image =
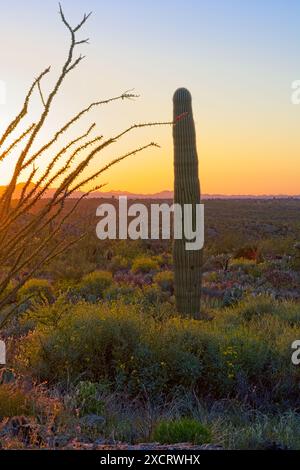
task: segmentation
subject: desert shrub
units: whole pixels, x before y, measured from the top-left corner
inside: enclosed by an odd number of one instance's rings
[[[87,380],[96,381],[109,380],[116,389],[126,390],[131,395],[147,392],[148,396],[173,395],[178,390],[196,390],[199,396],[209,396],[217,398],[237,396],[257,404],[270,402],[297,404],[299,400],[298,387],[300,372],[291,362],[291,344],[300,334],[300,328],[296,305],[277,302],[266,298],[244,299],[233,307],[216,311],[214,322],[176,318],[170,311],[160,316],[160,307],[153,306],[146,309],[138,303],[129,305],[119,302],[94,305],[83,303],[74,305],[68,315],[63,318],[57,327],[40,327],[23,339],[19,356],[26,365],[38,379],[59,381],[72,380],[84,373]],[[157,310],[157,316],[152,312]]]
[[[60,295],[54,303],[50,304],[33,304],[31,309],[26,311],[20,320],[20,325],[26,330],[34,329],[34,328],[42,326],[51,327],[57,327],[62,318],[70,312],[71,306],[64,295]]]
[[[155,306],[167,299],[168,296],[159,288],[157,284],[154,284],[150,285],[145,285],[140,292],[138,297],[138,301],[146,308],[149,306]]]
[[[101,415],[104,410],[104,404],[99,394],[100,388],[98,384],[87,381],[82,381],[78,383],[75,389],[75,405],[77,409],[79,409],[80,416],[88,415],[90,414]]]
[[[203,282],[208,283],[216,283],[218,281],[219,277],[219,272],[217,271],[211,271],[203,273]]]
[[[300,437],[299,428],[300,422],[299,415],[293,411],[273,415],[260,413],[251,412],[245,413],[245,410],[241,410],[241,416],[244,415],[244,419],[236,425],[230,421],[230,414],[225,423],[223,422],[223,428],[222,430],[226,448],[245,450],[243,449],[260,450],[296,450],[300,449]]]
[[[239,287],[232,287],[234,288],[226,289],[223,296],[223,298],[222,305],[226,307],[232,305],[236,304],[239,300],[240,301],[243,295],[243,290]]]
[[[146,274],[138,273],[134,274],[133,272],[119,272],[115,274],[114,279],[117,282],[121,284],[126,284],[131,285],[137,287],[142,287],[145,285],[150,285],[152,282],[152,275],[148,273]]]
[[[274,287],[278,289],[283,288],[295,288],[299,282],[292,273],[288,271],[284,271],[279,269],[271,269],[265,273],[265,277],[268,282]]]
[[[19,415],[31,413],[31,404],[28,396],[21,390],[16,389],[8,384],[4,384],[0,386],[0,418],[17,416]]]
[[[232,317],[244,321],[244,320],[248,321],[257,319],[261,319],[265,317],[272,317],[280,319],[283,326],[285,322],[291,326],[300,325],[300,312],[298,304],[292,301],[277,301],[273,298],[269,296],[263,296],[255,297],[249,296],[244,299],[235,307],[228,311]]]
[[[128,240],[118,240],[114,243],[113,247],[113,251],[116,256],[120,256],[131,261],[132,260],[138,256],[143,256],[144,250],[143,244],[143,240],[130,240],[128,243]]]
[[[80,281],[81,278],[88,273],[96,269],[95,257],[94,255],[92,260],[88,260],[86,250],[82,245],[82,241],[81,244],[66,253],[64,253],[59,257],[52,261],[48,266],[48,271],[54,280]]]
[[[293,251],[293,247],[294,243],[293,239],[290,237],[275,237],[271,238],[265,238],[259,241],[259,249],[263,257],[268,258],[273,258],[277,256],[282,256]]]
[[[76,290],[80,296],[84,299],[88,301],[96,301],[102,298],[105,291],[113,282],[112,275],[109,271],[95,271],[86,275],[85,275],[79,284]]]
[[[147,257],[139,257],[135,259],[134,260],[132,264],[132,272],[135,273],[147,273],[151,272],[156,271],[159,269],[159,265],[157,261],[151,258]]]
[[[194,419],[186,418],[176,419],[178,420],[169,421],[165,420],[158,423],[155,427],[153,431],[153,440],[162,444],[183,443],[191,443],[197,445],[199,445],[210,442],[212,438],[211,432],[208,427],[205,426],[199,422]]]
[[[174,280],[174,276],[172,271],[163,271],[156,274],[153,279],[156,284],[164,291],[166,291],[172,293],[173,291]]]
[[[254,318],[260,317],[264,315],[270,315],[274,314],[277,304],[275,300],[270,297],[266,296],[259,297],[248,297],[239,303],[237,307],[232,311],[234,316],[238,317],[242,317],[242,319],[246,320],[250,320]]]
[[[242,258],[250,260],[257,260],[259,255],[259,252],[258,245],[254,244],[247,244],[240,248],[239,248],[235,251],[234,258]]]
[[[46,301],[50,303],[54,301],[54,294],[53,289],[51,285],[48,280],[42,279],[30,279],[21,287],[18,293],[18,301],[23,303],[23,309],[30,307],[34,303],[38,303]]]
[[[48,378],[66,380],[67,376],[74,378],[83,373],[94,380],[105,378],[115,378],[118,373],[122,372],[124,364],[130,364],[130,358],[140,340],[142,328],[142,317],[136,312],[132,311],[129,316],[124,305],[120,308],[110,304],[95,305],[84,303],[77,303],[72,309],[61,321],[59,325],[55,328],[44,327],[38,328],[27,337],[21,355],[24,359],[29,358],[34,371],[42,378]]]
[[[123,283],[119,284],[114,284],[104,291],[104,299],[110,301],[114,301],[121,300],[125,303],[134,303],[136,300],[137,292],[137,288],[136,288],[132,285],[126,283]]]
[[[230,262],[230,269],[232,270],[236,270],[241,271],[254,277],[260,277],[263,272],[265,267],[265,263],[259,263],[255,260],[244,258],[235,258],[237,259],[232,259]]]
[[[61,380],[74,379],[83,373],[92,381],[110,380],[117,387],[127,388],[133,394],[147,389],[148,394],[171,390],[173,386],[183,385],[188,387],[194,384],[201,370],[201,363],[189,348],[189,343],[185,340],[174,342],[174,329],[172,334],[168,334],[173,326],[166,324],[161,335],[159,334],[160,328],[150,316],[146,317],[140,313],[140,307],[128,306],[121,304],[104,304],[95,306],[83,303],[74,305],[71,313],[62,319],[58,327],[54,328],[38,328],[24,339],[20,349],[20,364],[30,365],[31,372],[40,379],[55,380]],[[175,331],[182,336],[180,323]],[[196,340],[201,343],[201,339]]]
[[[27,383],[26,385],[20,382],[10,383],[0,385],[0,419],[23,415],[28,416],[34,416],[39,418],[40,422],[50,417],[55,418],[61,411],[61,406],[58,400],[54,398],[50,398],[46,393],[45,389],[32,385],[30,389]]]
[[[115,255],[111,260],[109,264],[109,269],[113,272],[111,273],[115,273],[119,271],[127,271],[130,267],[130,261],[126,258],[120,255]]]

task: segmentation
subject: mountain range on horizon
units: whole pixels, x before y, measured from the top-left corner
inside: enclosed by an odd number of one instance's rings
[[[136,193],[128,191],[116,190],[112,190],[110,191],[96,191],[87,196],[87,198],[117,198],[121,196],[126,196],[130,199],[156,199],[169,200],[173,199],[173,190],[163,190],[159,192],[151,193]],[[298,195],[275,194],[255,195],[248,194],[242,195],[210,194],[202,194],[202,199],[269,199],[278,198],[276,199],[287,198],[300,199],[300,194]],[[25,183],[18,183],[13,196],[14,199],[19,199]],[[53,197],[56,190],[55,188],[48,188],[42,197],[45,199]],[[81,197],[84,193],[84,191],[76,191],[69,197],[73,199]],[[6,186],[0,186],[0,196],[5,191]],[[31,183],[26,190],[29,191],[34,187],[34,183]]]

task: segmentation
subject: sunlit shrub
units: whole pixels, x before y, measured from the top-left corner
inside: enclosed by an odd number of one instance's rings
[[[23,415],[28,416],[33,416],[38,417],[40,421],[41,421],[47,417],[55,418],[61,411],[61,406],[57,399],[51,398],[48,397],[44,389],[33,386],[30,388],[23,386],[25,384],[19,383],[0,384],[0,419]]]
[[[239,287],[232,287],[234,288],[226,289],[223,296],[223,298],[222,305],[226,307],[232,305],[236,304],[239,300],[240,301],[243,295],[243,290]]]
[[[219,277],[219,273],[216,271],[211,271],[209,272],[203,273],[203,282],[208,283],[216,283],[218,281]]]
[[[159,269],[159,265],[157,261],[151,258],[147,257],[138,257],[133,261],[132,268],[132,272],[135,273],[148,273],[153,271],[157,271]]]
[[[232,311],[236,316],[248,321],[254,318],[258,318],[264,315],[271,315],[275,313],[277,302],[269,296],[263,296],[258,298],[252,297],[247,297],[244,301],[240,302],[236,308]]]
[[[160,315],[161,304],[146,307],[139,303],[129,305],[119,302],[93,305],[85,303],[74,305],[56,327],[40,327],[23,339],[19,356],[34,375],[43,380],[60,381],[72,380],[84,373],[87,380],[96,381],[108,380],[117,389],[136,395],[146,390],[149,396],[158,398],[161,394],[172,395],[178,390],[196,390],[199,396],[212,396],[218,398],[233,396],[259,403],[263,400],[282,402],[300,403],[298,391],[300,372],[291,362],[291,344],[300,334],[300,322],[296,304],[278,302],[262,298],[244,300],[233,307],[216,311],[214,321],[197,321],[175,317],[175,311]]]
[[[103,378],[115,377],[117,372],[122,370],[121,364],[128,363],[133,352],[140,339],[142,328],[142,317],[136,312],[127,313],[125,305],[119,308],[111,304],[94,305],[86,303],[78,303],[72,307],[72,311],[64,317],[56,328],[42,327],[31,333],[25,341],[23,351],[21,355],[24,359],[29,358],[33,368],[33,372],[44,378],[53,378],[65,380],[68,376],[74,378],[84,372],[87,376],[95,380]]]
[[[104,299],[110,301],[114,301],[121,300],[125,303],[134,303],[136,300],[137,293],[137,289],[132,285],[124,283],[120,283],[122,284],[114,284],[104,291]]]
[[[99,415],[103,413],[104,409],[104,405],[99,395],[99,385],[88,381],[82,381],[78,383],[75,389],[75,405],[79,410],[81,416],[92,414]]]
[[[112,274],[107,271],[95,271],[84,276],[79,285],[78,283],[77,291],[81,297],[88,301],[95,301],[99,299],[103,298],[104,291],[113,283]]]
[[[259,249],[257,244],[247,244],[242,247],[237,249],[234,256],[236,258],[242,258],[250,260],[258,260],[259,254]]]
[[[153,284],[151,285],[147,285],[143,287],[139,294],[139,302],[146,307],[149,306],[155,306],[159,304],[168,298],[168,295],[159,288],[157,284]]]
[[[161,271],[163,272],[158,272],[154,277],[153,279],[156,284],[164,291],[168,292],[173,293],[174,280],[174,276],[172,271]]]
[[[147,273],[146,274],[138,273],[134,274],[134,273],[130,271],[131,272],[119,272],[115,274],[114,279],[117,282],[121,284],[126,284],[131,285],[137,287],[142,287],[145,285],[150,285],[152,282],[152,278],[151,274]]]
[[[119,271],[127,271],[130,267],[130,261],[126,258],[120,255],[117,255],[112,258],[109,264],[109,269],[113,272],[111,273],[115,273]]]
[[[208,427],[193,419],[187,418],[183,418],[169,421],[165,420],[158,423],[155,427],[153,433],[153,440],[162,444],[185,443],[190,443],[198,445],[211,442],[212,437],[211,432]]]
[[[68,315],[72,307],[68,302],[66,297],[62,294],[54,303],[50,304],[33,304],[32,308],[25,313],[20,320],[20,325],[26,329],[32,329],[36,327],[44,326],[49,327],[56,327],[64,317],[64,316]]]
[[[294,240],[290,237],[286,236],[285,237],[281,237],[265,238],[259,241],[259,250],[264,258],[274,258],[277,256],[282,256],[293,251]]]
[[[28,395],[26,395],[23,391],[15,389],[15,388],[8,384],[4,384],[0,386],[0,419],[6,417],[11,417],[31,413],[31,403]]]
[[[54,294],[53,289],[49,281],[42,279],[30,279],[21,287],[18,293],[18,301],[24,303],[28,308],[33,303],[37,303],[45,301],[50,303],[54,301]]]

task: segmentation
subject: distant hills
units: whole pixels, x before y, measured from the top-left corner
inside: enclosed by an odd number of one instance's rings
[[[169,190],[165,190],[154,193],[134,193],[126,191],[116,190],[109,191],[97,191],[86,197],[91,198],[117,198],[120,196],[126,196],[130,199],[159,199],[168,200],[173,199],[173,191]],[[202,194],[202,199],[262,199],[286,199],[291,198],[296,199],[300,199],[300,195],[267,195],[234,195],[212,194]],[[13,198],[15,199],[19,199],[25,184],[20,182],[16,187]],[[43,198],[51,198],[57,189],[52,188],[45,191]],[[83,195],[84,191],[77,191],[72,194],[71,198],[77,198]],[[0,197],[6,187],[4,186],[0,186]],[[30,184],[27,190],[28,191],[35,185]]]

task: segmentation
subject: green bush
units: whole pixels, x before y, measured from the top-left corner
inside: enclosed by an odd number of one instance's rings
[[[104,406],[103,402],[100,398],[99,393],[99,386],[95,383],[87,381],[82,381],[76,386],[75,393],[75,405],[79,410],[80,416],[91,414],[101,415],[104,410]]]
[[[44,300],[51,303],[54,299],[54,293],[50,282],[44,279],[30,279],[22,286],[18,292],[18,301],[26,301],[26,299],[30,297],[30,302],[40,302]]]
[[[147,273],[151,272],[156,271],[159,269],[159,265],[157,261],[151,258],[147,257],[137,257],[133,262],[132,267],[132,271],[135,273]]]
[[[186,418],[176,419],[178,420],[169,421],[165,420],[158,423],[155,427],[153,433],[153,440],[162,444],[185,443],[191,443],[195,445],[199,445],[211,442],[212,436],[210,430],[199,422],[194,419]]]
[[[104,299],[110,301],[114,301],[121,300],[125,303],[133,303],[136,301],[137,293],[139,290],[131,285],[124,283],[120,284],[114,284],[104,291]]]
[[[135,394],[147,389],[148,394],[167,392],[180,385],[188,388],[194,385],[202,371],[201,362],[191,347],[179,319],[176,327],[167,322],[160,327],[152,317],[141,314],[139,305],[126,305],[118,303],[95,305],[84,303],[72,305],[56,327],[41,326],[24,338],[20,347],[19,366],[29,367],[33,374],[42,380],[61,381],[72,380],[84,373],[92,381],[110,380],[118,388],[127,389],[131,393]],[[175,333],[183,337],[176,341]],[[201,344],[201,335],[197,342]]]
[[[0,386],[0,419],[7,417],[19,416],[22,415],[31,414],[31,410],[32,406],[28,395],[26,395],[23,391],[15,389],[15,388],[8,384],[4,384]]]
[[[173,292],[174,280],[174,276],[172,271],[164,271],[157,273],[154,277],[154,282],[164,291],[170,292],[171,293]]]
[[[246,320],[250,320],[256,317],[260,317],[264,315],[270,315],[274,314],[277,304],[278,303],[269,297],[262,297],[258,298],[250,297],[245,300],[239,303],[235,311],[234,312],[239,316]]]
[[[175,317],[171,318],[171,311],[166,315],[160,315],[159,310],[155,305],[146,309],[139,303],[127,305],[119,301],[94,305],[85,303],[73,304],[56,326],[40,326],[21,341],[19,367],[24,362],[31,372],[41,380],[59,381],[72,380],[83,374],[91,381],[109,380],[117,390],[126,390],[131,395],[142,393],[146,389],[149,396],[154,397],[174,395],[179,390],[196,390],[199,396],[221,398],[232,396],[260,403],[264,401],[280,403],[300,404],[298,389],[300,370],[291,364],[291,344],[300,334],[300,320],[297,305],[292,302],[279,302],[264,298],[249,298],[232,307],[216,311],[214,321],[197,321]]]
[[[49,304],[34,304],[31,309],[24,314],[20,320],[20,325],[27,329],[27,330],[42,326],[51,327],[56,327],[64,316],[68,314],[70,309],[70,306],[66,299],[64,295],[58,297],[55,303]]]
[[[40,326],[34,332],[30,333],[24,343],[20,361],[29,359],[34,373],[42,378],[49,378],[65,381],[68,375],[72,380],[84,373],[91,379],[98,381],[102,379],[115,379],[118,375],[123,376],[124,372],[129,371],[132,363],[130,359],[140,341],[143,325],[142,317],[138,313],[133,311],[129,315],[125,305],[118,309],[118,305],[110,304],[95,305],[86,303],[79,303],[74,306],[70,305],[69,310],[56,327]]]
[[[115,255],[111,260],[109,265],[109,269],[114,273],[118,272],[119,271],[126,271],[130,266],[130,261],[126,258],[120,255]]]
[[[77,291],[81,297],[88,301],[95,301],[99,299],[103,298],[104,293],[107,288],[112,285],[113,281],[111,272],[106,271],[95,271],[84,276],[80,283],[78,284]]]

